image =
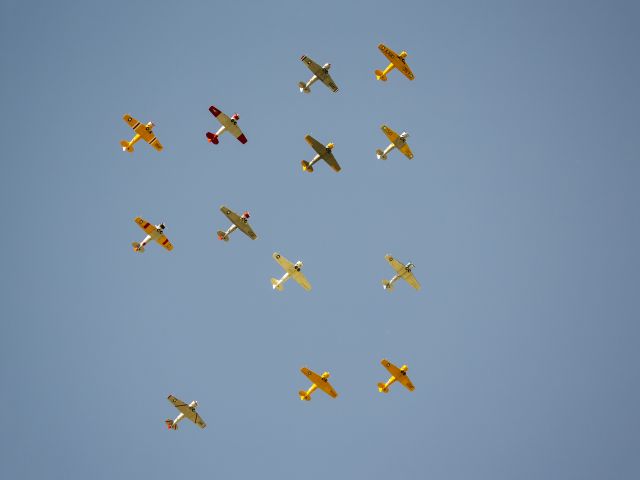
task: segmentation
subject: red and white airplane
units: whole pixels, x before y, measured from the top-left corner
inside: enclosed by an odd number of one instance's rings
[[[231,118],[214,106],[210,106],[209,110],[212,114],[220,123],[222,125],[216,133],[207,132],[206,136],[209,142],[215,144],[219,144],[219,136],[226,131],[228,131],[232,134],[243,144],[247,144],[247,139],[238,125],[239,116],[236,112]]]

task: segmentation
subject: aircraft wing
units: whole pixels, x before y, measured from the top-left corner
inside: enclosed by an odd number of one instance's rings
[[[330,75],[331,74],[326,73],[323,75],[318,77],[327,87],[331,89],[334,93],[338,91],[338,87],[335,83]]]
[[[295,271],[294,268],[294,264],[287,259],[283,256],[276,252],[271,256],[280,264],[280,265],[285,271],[290,273]]]
[[[156,239],[156,242],[160,244],[162,246],[167,250],[169,251],[173,250],[173,246],[169,241],[167,237],[163,234]]]
[[[414,80],[414,76],[410,68],[406,63],[405,59],[396,54],[393,50],[381,43],[379,45],[379,49],[392,64],[399,70],[410,80]]]
[[[414,289],[419,290],[420,290],[421,287],[419,283],[411,271],[406,268],[405,269],[405,273],[400,277],[402,278],[408,282]]]
[[[413,154],[409,146],[405,143],[400,149],[400,150],[409,160],[413,159]]]
[[[319,375],[309,369],[303,366],[300,370],[313,384],[317,385],[318,388],[322,390],[333,398],[336,398],[338,395],[326,378],[325,380]]]
[[[303,273],[294,269],[292,272],[292,278],[306,290],[309,291],[312,289],[311,285]]]
[[[151,127],[142,124],[136,119],[128,114],[123,115],[123,119],[141,138],[147,142],[152,146],[158,151],[163,151],[163,146],[157,139],[153,132]]]
[[[133,220],[149,235],[150,235],[156,232],[157,230],[155,226],[141,217],[137,217]]]
[[[415,390],[415,387],[410,380],[406,373],[401,370],[395,365],[390,362],[386,359],[382,359],[381,363],[395,379],[399,382],[409,390],[411,391]]]
[[[169,395],[168,398],[169,402],[171,403],[182,413],[189,419],[195,423],[201,428],[205,429],[206,424],[202,418],[197,412],[195,407],[190,407],[184,402],[172,395]]]
[[[327,148],[310,135],[306,135],[305,137],[305,141],[320,155],[324,155],[326,152]]]
[[[227,127],[227,130],[237,138],[242,144],[246,144],[247,143],[247,139],[240,128],[233,121],[231,125]]]
[[[386,135],[390,142],[395,144],[396,141],[399,137],[399,135],[392,129],[386,125],[381,125],[381,129],[385,135]]]
[[[322,155],[323,160],[335,171],[338,172],[342,169],[332,153],[330,152],[326,152],[326,153]]]
[[[405,266],[396,259],[390,255],[388,253],[385,257],[385,258],[391,265],[398,274],[402,274],[406,272]]]
[[[244,233],[248,236],[254,241],[257,237],[257,236],[250,226],[247,220],[237,214],[224,205],[220,207],[220,211],[234,224]]]

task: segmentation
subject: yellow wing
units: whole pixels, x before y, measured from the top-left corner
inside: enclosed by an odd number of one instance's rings
[[[400,150],[409,160],[413,159],[413,154],[408,145],[405,142],[405,145],[400,148]]]
[[[386,125],[381,125],[381,129],[383,132],[387,137],[391,143],[395,143],[399,136],[396,132]]]
[[[136,217],[134,220],[147,234],[151,235],[152,233],[156,232],[156,227],[152,224],[144,219],[140,217]]]
[[[173,245],[169,242],[168,238],[163,234],[156,239],[156,240],[159,244],[169,251],[173,250]]]
[[[414,76],[411,70],[407,64],[404,58],[399,55],[394,51],[388,47],[381,43],[378,48],[392,64],[406,76],[410,80],[414,80]],[[403,53],[406,55],[406,52]]]

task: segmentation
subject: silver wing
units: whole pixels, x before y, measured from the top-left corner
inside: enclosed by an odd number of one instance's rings
[[[277,252],[274,252],[272,256],[286,272],[291,273],[295,271],[294,266],[294,264]]]
[[[202,418],[197,412],[195,407],[190,407],[184,402],[173,395],[169,395],[168,398],[169,402],[173,404],[179,411],[185,415],[185,417],[197,424],[201,428],[205,429],[206,424]]]
[[[396,272],[396,273],[401,274],[405,272],[405,266],[395,258],[388,254],[385,254],[385,259],[389,262]]]
[[[312,289],[311,285],[303,273],[299,272],[300,271],[293,270],[292,274],[292,278],[306,290],[309,291]]]

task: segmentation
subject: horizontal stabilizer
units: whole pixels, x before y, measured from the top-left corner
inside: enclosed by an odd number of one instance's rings
[[[387,78],[383,71],[379,70],[375,70],[376,79],[382,81],[387,81]]]
[[[389,391],[389,389],[385,387],[385,384],[383,383],[379,383],[377,384],[379,391],[379,392],[384,393],[388,393]]]
[[[133,251],[141,253],[145,251],[144,246],[142,246],[137,242],[132,242]]]
[[[303,160],[301,163],[302,169],[304,171],[306,171],[310,173],[313,172],[313,167],[307,161]]]
[[[134,151],[134,147],[127,141],[126,140],[122,140],[120,143],[120,144],[122,147],[123,151],[132,152]]]
[[[377,158],[382,160],[386,160],[387,158],[387,157],[382,150],[378,149],[376,151]]]
[[[218,238],[219,240],[223,240],[226,242],[230,241],[229,240],[229,236],[224,233],[226,232],[221,231],[217,231]]]
[[[206,133],[206,139],[207,137],[208,141],[214,144],[218,144],[219,142],[218,137],[216,134],[209,132]]]
[[[280,281],[279,280],[275,278],[271,278],[271,282],[274,290],[282,291],[283,289],[283,284],[278,282]]]
[[[170,429],[177,430],[178,426],[178,424],[174,423],[173,420],[169,419],[165,420],[165,424],[166,424],[168,429]]]
[[[391,284],[388,280],[384,279],[382,281],[383,288],[390,291],[393,290],[393,284]]]
[[[301,400],[310,401],[311,399],[310,395],[308,395],[306,391],[302,390],[301,390],[298,392]]]
[[[307,87],[305,83],[301,81],[298,84],[301,93],[310,93],[310,88]]]

